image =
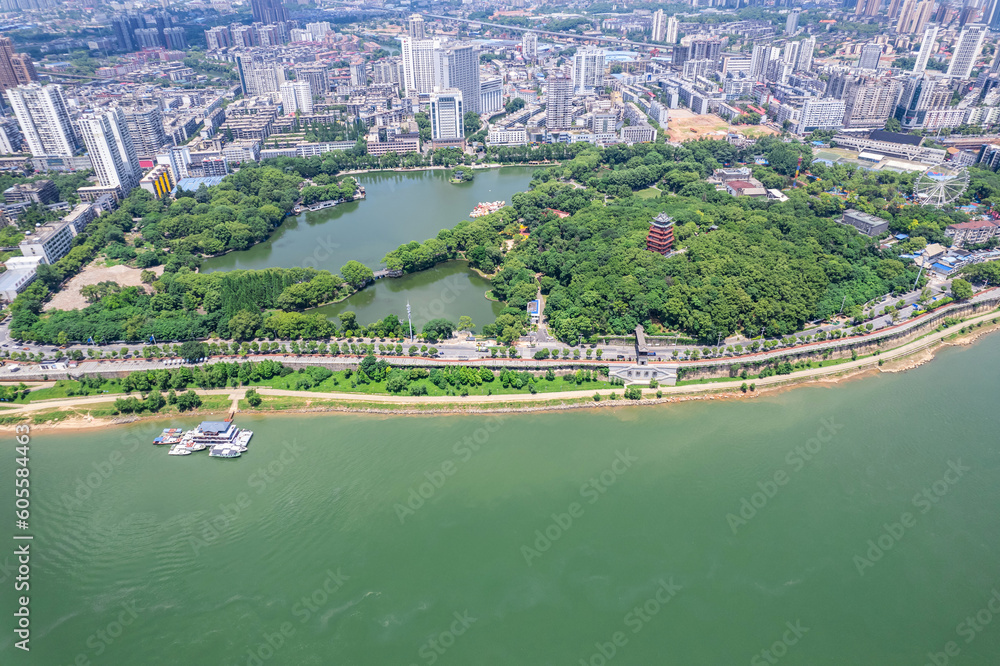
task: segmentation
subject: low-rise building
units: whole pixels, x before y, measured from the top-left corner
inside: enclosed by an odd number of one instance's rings
[[[169,166],[164,164],[158,164],[140,180],[140,187],[150,192],[155,198],[160,199],[164,198],[173,190],[174,184]]]
[[[41,226],[37,228],[19,244],[23,257],[40,257],[43,263],[52,264],[67,254],[71,246],[72,240],[75,235],[71,224],[65,221],[60,221]]]
[[[945,235],[951,237],[954,245],[960,247],[985,242],[1000,234],[1000,223],[990,220],[978,220],[948,225],[945,231]]]
[[[3,191],[4,198],[7,204],[26,203],[50,204],[59,201],[59,193],[57,188],[51,180],[44,179],[27,183],[18,183]]]
[[[73,210],[63,218],[63,221],[68,223],[71,227],[74,236],[84,231],[87,225],[95,219],[97,215],[93,205],[89,203],[83,202],[73,208]]]
[[[888,231],[889,222],[882,218],[857,210],[847,210],[842,218],[838,221],[839,223],[852,226],[864,235],[871,237],[876,237]]]

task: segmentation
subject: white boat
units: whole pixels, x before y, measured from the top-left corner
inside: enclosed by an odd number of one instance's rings
[[[172,446],[167,455],[184,456],[189,455],[192,453],[191,449],[179,444]]]
[[[234,446],[218,446],[211,449],[209,453],[210,457],[234,458],[241,456],[243,451],[239,448]]]
[[[240,447],[241,451],[246,451],[249,442],[253,435],[253,431],[246,429],[242,429],[239,433],[236,438],[235,443]]]

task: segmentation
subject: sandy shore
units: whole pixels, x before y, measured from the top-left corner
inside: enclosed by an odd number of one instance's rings
[[[305,398],[306,406],[283,410],[246,412],[262,414],[340,412],[397,415],[484,414],[503,412],[534,412],[566,409],[599,408],[666,404],[694,400],[749,399],[809,384],[834,384],[876,372],[899,372],[914,368],[932,359],[938,349],[951,345],[968,345],[989,333],[1000,329],[1000,324],[987,323],[998,316],[995,311],[969,319],[958,326],[934,332],[900,347],[884,351],[879,355],[829,366],[747,381],[756,385],[756,391],[744,393],[739,389],[742,380],[716,381],[699,384],[660,387],[663,397],[629,401],[622,399],[623,388],[542,393],[455,397],[451,396],[415,396],[371,395],[354,393],[298,391],[256,387],[262,396]],[[87,405],[111,402],[121,395],[105,395],[40,401],[3,411],[0,415],[31,414],[46,410],[77,411],[80,416],[32,426],[33,429],[63,431],[109,427],[120,424],[123,419],[93,418],[87,411]],[[244,389],[196,390],[201,395],[225,395],[235,401],[243,397]],[[218,414],[218,411],[201,410],[185,413],[185,417]],[[961,328],[983,323],[982,327],[954,337]],[[132,421],[169,418],[154,414],[136,418]],[[13,431],[14,426],[1,426],[0,431]],[[593,400],[594,392],[603,398],[598,403]],[[619,400],[607,399],[613,392]],[[644,388],[647,394],[654,389]]]

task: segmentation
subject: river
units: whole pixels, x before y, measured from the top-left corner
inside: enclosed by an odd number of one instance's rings
[[[389,417],[372,415],[238,416],[257,433],[242,459],[174,458],[148,443],[158,427],[194,425],[193,417],[80,433],[35,432],[31,445],[31,654],[13,648],[13,436],[0,460],[0,495],[9,507],[3,527],[0,664],[316,664],[525,664],[726,665],[730,664],[879,665],[956,664],[994,664],[999,653],[1000,449],[997,438],[1000,336],[994,335],[971,347],[946,349],[932,362],[914,370],[768,394],[754,400],[689,402],[660,406],[488,416]]]

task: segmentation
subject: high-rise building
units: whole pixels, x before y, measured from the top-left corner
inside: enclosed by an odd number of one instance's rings
[[[872,17],[878,15],[881,5],[882,0],[858,0],[855,10],[855,14],[861,16]]]
[[[352,87],[363,87],[367,86],[367,76],[366,65],[363,59],[354,61],[349,64],[350,82]]]
[[[287,22],[289,19],[287,11],[284,6],[282,0],[250,0],[252,16],[254,21],[267,25],[282,22]]]
[[[878,69],[880,60],[883,52],[883,47],[879,44],[870,43],[863,46],[858,65],[861,69],[875,70]]]
[[[164,127],[162,113],[158,107],[146,107],[124,111],[124,120],[127,127],[137,154],[144,156],[156,155],[163,146],[168,143]]]
[[[787,35],[794,35],[798,30],[798,22],[800,14],[800,10],[794,9],[790,11],[786,20],[785,33]]]
[[[988,20],[991,31],[996,32],[1000,32],[1000,0],[995,0],[989,12],[984,14],[984,20]]]
[[[783,48],[782,57],[783,62],[796,66],[799,58],[802,41],[792,41],[785,44]]]
[[[663,42],[666,36],[666,19],[662,9],[658,9],[653,14],[651,36],[652,40],[656,42]]]
[[[226,48],[232,45],[231,35],[229,29],[225,26],[217,26],[205,31],[206,43],[208,49],[217,49]]]
[[[985,25],[970,25],[963,29],[954,50],[947,74],[954,77],[965,78],[969,77],[979,55],[988,30]]]
[[[137,48],[144,50],[160,48],[161,44],[160,39],[160,34],[155,27],[136,30],[134,33]]]
[[[432,91],[435,85],[435,51],[441,43],[437,40],[417,39],[407,36],[401,39],[401,49],[404,73],[404,86],[407,94],[418,93],[426,94]]]
[[[591,47],[587,47],[577,50],[573,57],[573,81],[575,95],[590,94],[602,88],[605,71],[605,53],[603,49]]]
[[[373,62],[373,79],[376,84],[394,84],[398,85],[401,81],[399,74],[400,66],[400,62],[395,59],[384,59]]]
[[[665,40],[667,44],[677,44],[679,33],[679,21],[676,16],[672,16],[667,19],[667,24]]]
[[[5,154],[10,154],[20,152],[23,142],[23,135],[15,118],[9,117],[0,119],[0,153]]]
[[[134,43],[132,37],[133,28],[130,24],[129,19],[127,15],[118,15],[111,18],[111,27],[119,50],[126,52],[131,52],[135,50]]]
[[[323,21],[306,24],[306,30],[309,34],[311,38],[311,41],[323,41],[325,37],[331,30],[331,24],[327,21]]]
[[[549,75],[547,80],[546,103],[546,127],[550,130],[566,129],[572,126],[573,122],[572,102],[574,87],[573,80],[561,73]]]
[[[799,51],[799,57],[795,69],[799,71],[809,72],[811,70],[816,41],[815,37],[810,36],[802,41]]]
[[[909,31],[910,34],[918,34],[923,32],[928,21],[929,21],[935,5],[935,0],[923,0],[917,8],[916,18]]]
[[[173,50],[186,50],[187,46],[185,29],[181,27],[164,28],[163,34],[164,36],[165,48]]]
[[[312,113],[313,109],[313,102],[311,88],[309,82],[304,80],[297,80],[293,81],[285,81],[279,86],[283,104],[284,113],[289,115],[298,112],[303,114]]]
[[[477,48],[471,43],[454,42],[435,50],[435,86],[444,89],[456,89],[462,92],[463,109],[467,112],[480,112],[480,102],[481,88],[479,72],[479,53]]]
[[[329,86],[328,71],[325,66],[309,64],[295,66],[296,80],[309,82],[311,96],[325,96],[330,90]]]
[[[26,143],[33,156],[58,156],[71,157],[79,151],[80,141],[71,123],[65,99],[60,85],[41,85],[34,83],[7,90],[8,98],[16,116]]]
[[[278,92],[281,84],[285,81],[284,70],[280,64],[274,60],[260,55],[249,56],[240,54],[236,59],[237,69],[244,96],[254,96]]]
[[[796,133],[803,134],[818,130],[827,130],[838,129],[842,127],[846,105],[844,101],[828,98],[821,99],[817,98],[807,98],[804,103],[800,112],[799,121],[796,127]]]
[[[922,74],[926,69],[927,63],[935,48],[939,27],[933,26],[926,29],[924,33],[915,63],[913,71],[914,74]]]
[[[12,88],[18,85],[17,76],[13,68],[12,59],[16,54],[11,37],[2,36],[0,39],[0,89],[4,89]]]
[[[537,34],[531,31],[527,31],[522,34],[522,56],[526,61],[533,62],[537,60]]]
[[[415,14],[410,16],[408,23],[408,36],[413,39],[418,40],[422,40],[426,38],[425,25],[423,17]]]
[[[754,45],[751,58],[750,75],[751,79],[758,82],[765,80],[769,64],[771,61],[780,57],[780,49],[769,44],[759,43]]]
[[[14,72],[16,81],[20,85],[25,85],[39,80],[31,57],[27,54],[14,54],[10,60],[12,68]]]
[[[455,89],[438,89],[430,94],[430,106],[431,112],[430,117],[433,140],[458,140],[464,137],[464,115],[463,98],[462,91]]]
[[[480,114],[492,114],[500,112],[503,108],[503,80],[499,78],[486,79],[481,81],[480,90]]]
[[[125,121],[125,114],[118,108],[106,112],[84,115],[80,120],[80,127],[86,147],[100,184],[105,187],[118,187],[125,196],[138,185],[142,176],[136,151]]]
[[[902,87],[898,81],[888,79],[880,80],[864,77],[857,77],[847,84],[845,95],[844,127],[848,129],[881,129],[895,109]]]

